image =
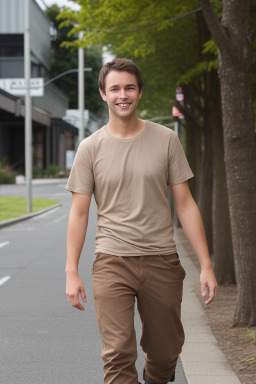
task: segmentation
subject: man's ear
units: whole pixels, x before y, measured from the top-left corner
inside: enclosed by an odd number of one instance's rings
[[[142,87],[139,93],[139,99],[141,99],[143,93],[143,89]]]
[[[104,101],[106,101],[106,96],[103,90],[99,88],[99,91],[101,96]]]

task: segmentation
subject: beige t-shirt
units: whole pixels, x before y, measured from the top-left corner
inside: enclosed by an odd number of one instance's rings
[[[134,137],[124,139],[115,137],[103,127],[81,142],[78,149],[66,188],[70,191],[88,195],[94,195],[97,206],[97,216],[96,251],[113,255],[124,256],[133,256],[167,254],[176,252],[176,247],[173,238],[173,224],[167,198],[168,192],[168,184],[173,185],[181,183],[193,177],[192,173],[177,135],[169,128],[147,121],[144,130]]]

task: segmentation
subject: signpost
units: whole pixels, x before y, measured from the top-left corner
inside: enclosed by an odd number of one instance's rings
[[[32,212],[32,115],[31,110],[32,110],[30,90],[31,65],[30,42],[30,13],[29,6],[30,0],[25,0],[25,28],[24,51],[25,73],[25,84],[26,88],[25,101],[25,166],[26,188],[27,193],[26,198],[26,202],[27,212]]]
[[[8,79],[4,78],[6,79],[0,79],[0,88],[4,89],[7,92],[13,95],[18,96],[26,96],[27,90],[27,79],[23,78],[12,78]],[[30,81],[30,96],[33,97],[39,97],[44,96],[44,79],[42,78],[31,78]]]
[[[80,120],[79,129],[79,144],[84,138],[84,49],[80,47],[78,51],[78,62],[79,66],[78,79],[78,83],[79,103]],[[83,36],[83,32],[78,33],[80,40]]]

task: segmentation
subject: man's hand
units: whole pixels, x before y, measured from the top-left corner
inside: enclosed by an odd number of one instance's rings
[[[214,298],[216,294],[217,283],[212,267],[207,267],[209,268],[202,269],[201,272],[200,276],[201,286],[201,295],[202,297],[206,297],[208,293],[208,298],[205,302],[205,304],[209,304]]]
[[[79,298],[79,293],[81,296],[81,298],[84,303],[87,303],[85,291],[83,283],[81,279],[78,274],[79,273],[73,272],[67,272],[66,279],[66,293],[68,300],[72,305],[74,307],[80,310],[85,310],[84,306],[81,305]]]

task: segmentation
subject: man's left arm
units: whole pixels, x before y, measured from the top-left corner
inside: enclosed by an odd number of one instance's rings
[[[187,237],[200,262],[201,268],[200,280],[201,284],[201,294],[204,298],[207,294],[207,287],[208,289],[208,297],[205,303],[208,304],[214,299],[217,285],[216,279],[214,274],[211,260],[209,254],[203,223],[199,210],[193,198],[189,189],[188,182],[186,182],[171,186],[171,188],[175,203],[177,212],[180,222]]]

